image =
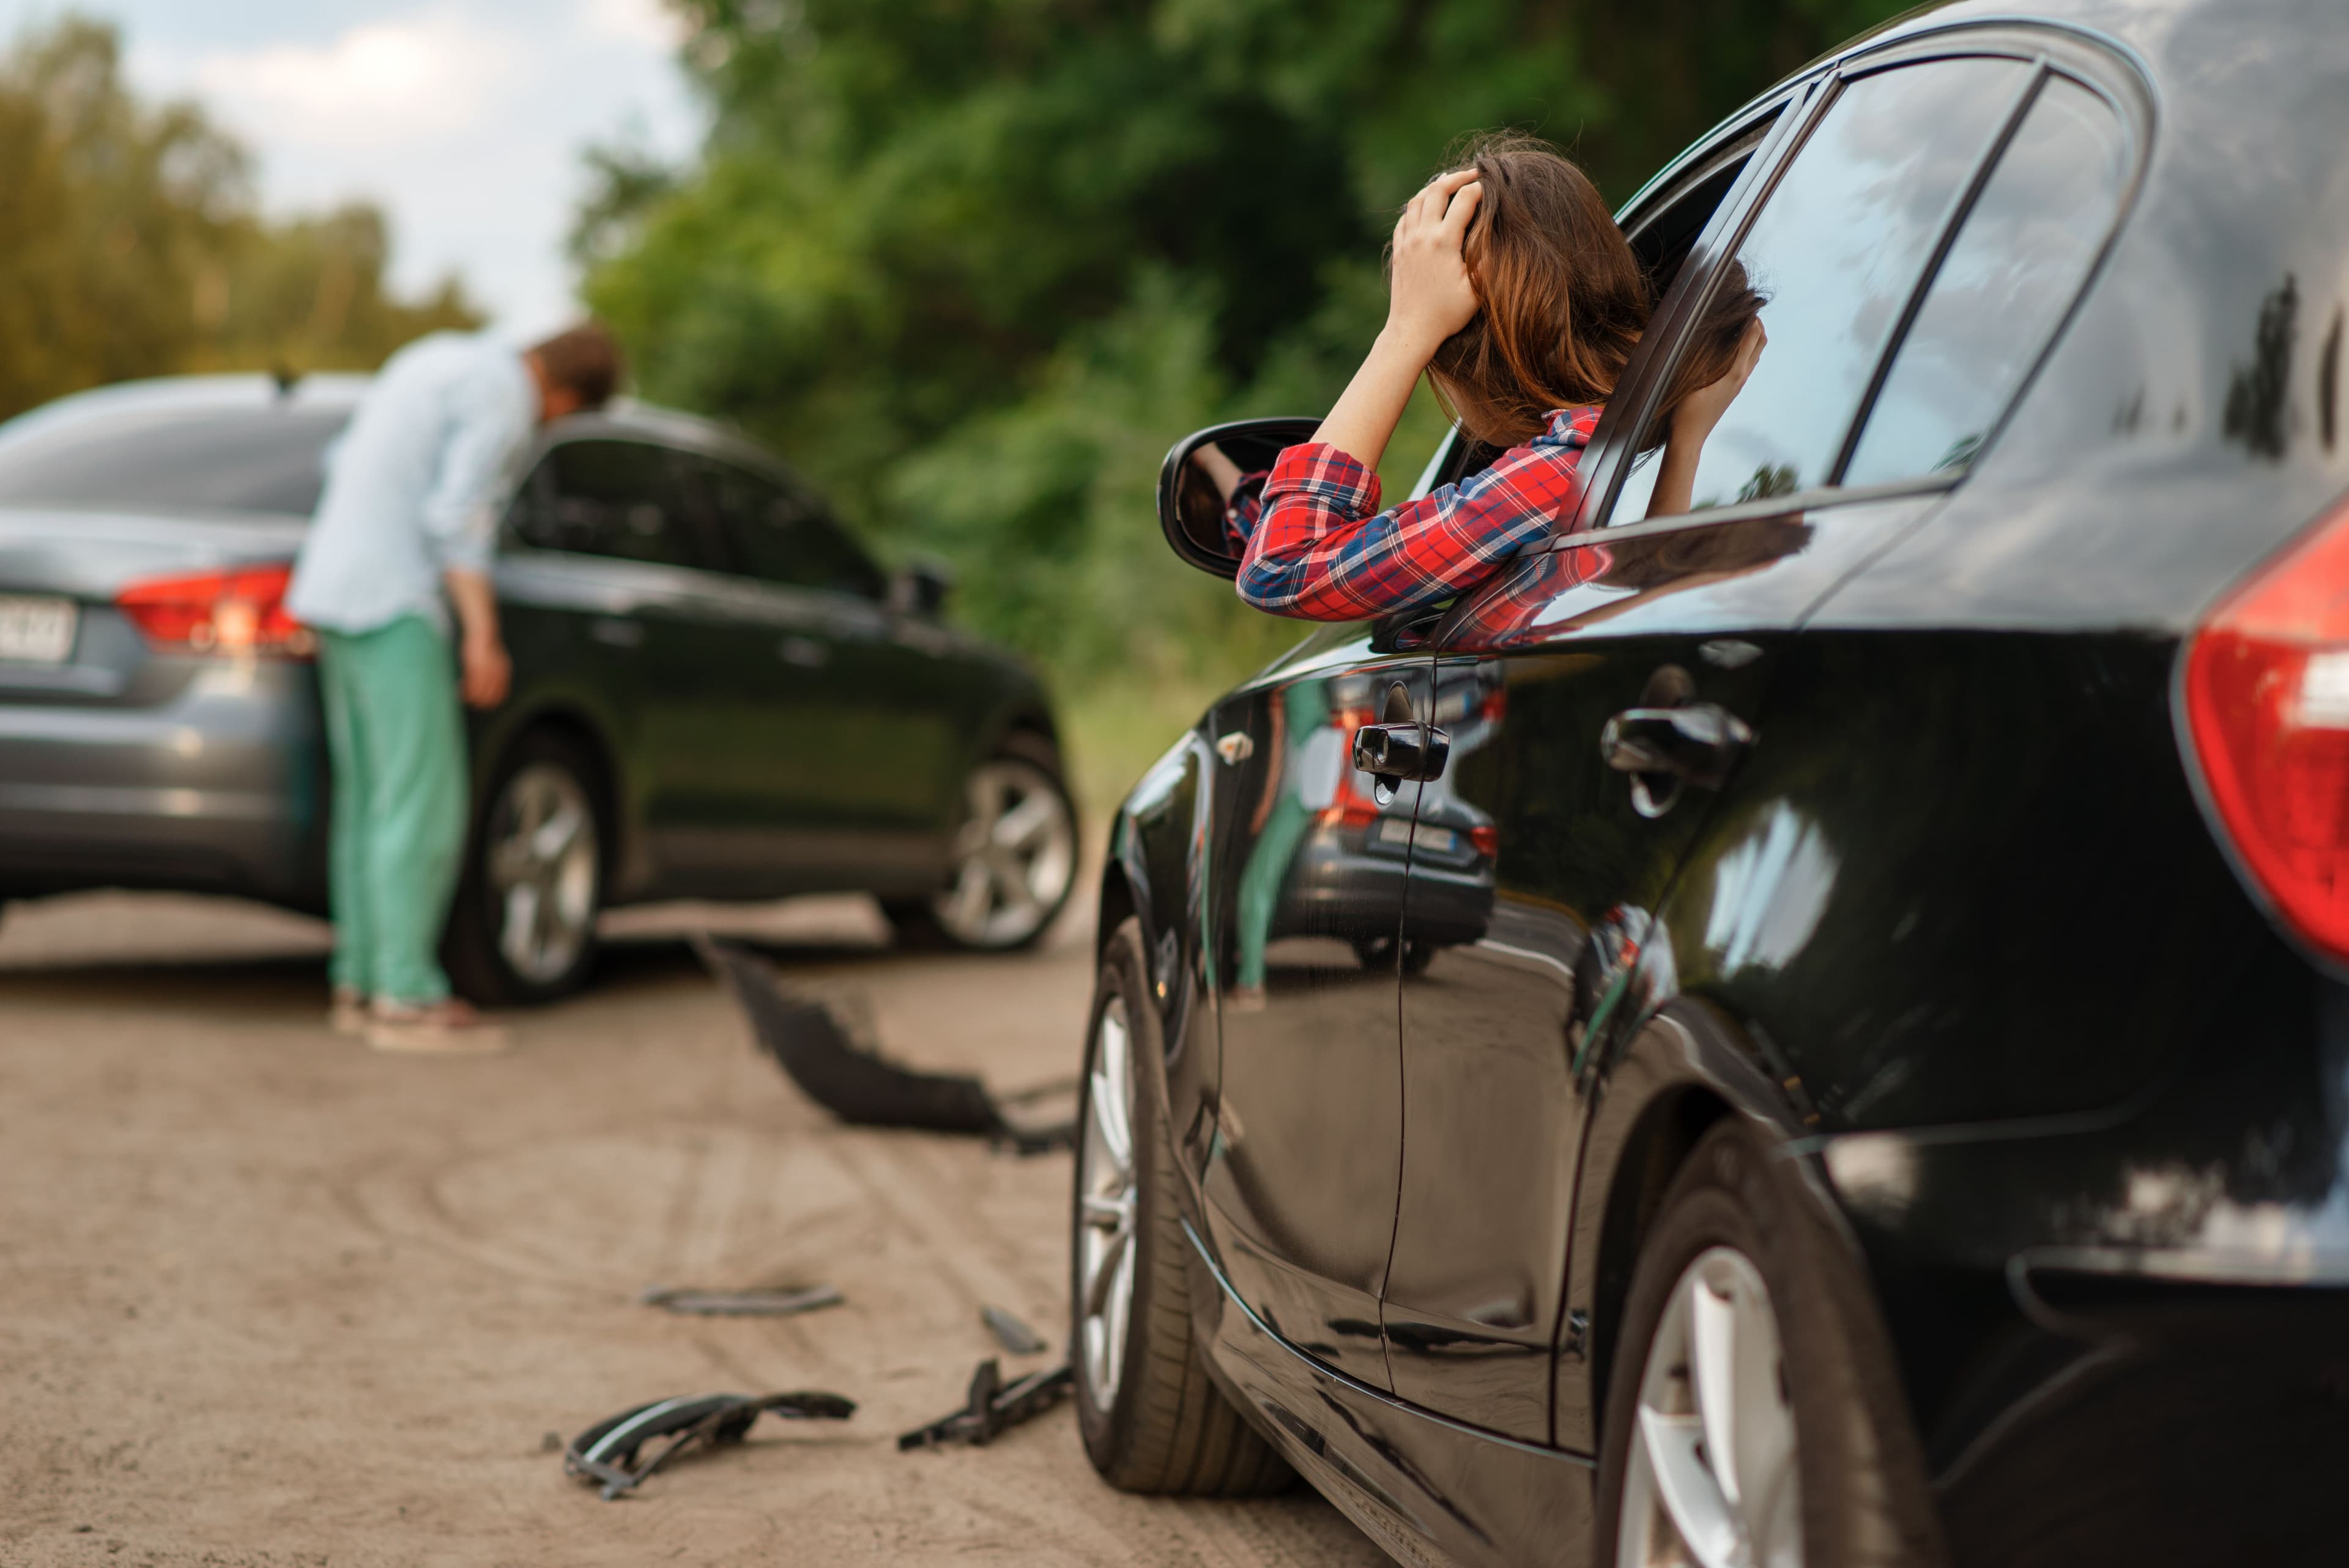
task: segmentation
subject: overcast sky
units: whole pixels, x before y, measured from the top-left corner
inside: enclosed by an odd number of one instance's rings
[[[413,294],[454,269],[503,334],[524,339],[561,325],[575,309],[563,240],[585,183],[579,152],[591,142],[634,139],[673,159],[696,147],[704,119],[674,57],[679,28],[662,0],[0,0],[0,40],[69,9],[116,23],[123,34],[130,78],[142,93],[195,98],[254,152],[263,202],[274,213],[320,209],[357,197],[376,202],[392,220],[396,286]]]

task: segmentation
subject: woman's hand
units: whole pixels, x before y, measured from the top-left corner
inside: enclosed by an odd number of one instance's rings
[[[1758,316],[1745,328],[1728,370],[1721,378],[1687,396],[1674,411],[1670,439],[1675,444],[1701,445],[1741,392],[1766,345],[1766,332]]]
[[[1482,190],[1474,168],[1452,171],[1431,182],[1405,207],[1393,234],[1389,331],[1432,358],[1437,347],[1471,322],[1480,306],[1463,254],[1466,230],[1481,202]]]

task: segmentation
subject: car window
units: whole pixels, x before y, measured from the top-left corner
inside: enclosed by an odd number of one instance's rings
[[[736,558],[750,575],[774,582],[877,598],[886,587],[883,574],[824,514],[820,502],[806,493],[736,464],[713,460],[703,464],[714,513]]]
[[[1707,441],[1696,468],[1691,504],[1697,509],[1778,495],[1826,483],[1880,356],[1980,156],[2010,113],[2031,67],[2011,58],[1969,57],[1940,60],[1880,72],[1847,84],[1799,150],[1737,247],[1749,278],[1767,300],[1761,312],[1769,342],[1750,379]],[[1629,475],[1611,513],[1619,520],[1646,516],[1660,458],[1651,451]]]
[[[2127,146],[2122,124],[2102,99],[2069,80],[2052,77],[2043,88],[1955,238],[1898,354],[1843,481],[1849,485],[1883,483],[1962,467],[1979,448],[2078,291],[2116,213],[2127,173]]]
[[[277,406],[235,409],[139,409],[94,412],[33,427],[0,442],[0,505],[177,512],[217,510],[306,515],[314,512],[323,488],[326,452],[349,418],[349,409]]]
[[[681,504],[674,455],[666,448],[638,441],[590,440],[567,442],[553,450],[530,487],[533,504],[516,514],[515,525],[526,541],[540,547],[670,566],[707,566]]]

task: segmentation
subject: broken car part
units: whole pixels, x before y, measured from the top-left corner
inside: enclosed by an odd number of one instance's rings
[[[765,963],[739,949],[696,932],[691,943],[706,966],[727,986],[750,1019],[756,1042],[810,1097],[851,1125],[905,1127],[987,1137],[1025,1154],[1073,1146],[1073,1123],[1020,1125],[1009,1122],[980,1080],[968,1075],[925,1073],[899,1066],[858,1044],[823,1002],[788,992]]]
[[[1046,1342],[1025,1322],[1004,1309],[987,1304],[981,1308],[981,1320],[1008,1353],[1022,1355],[1039,1354],[1047,1348]]]
[[[846,1419],[857,1408],[853,1401],[827,1392],[802,1391],[755,1397],[730,1394],[673,1398],[633,1407],[582,1431],[564,1449],[565,1473],[598,1482],[605,1501],[616,1501],[667,1465],[680,1450],[699,1440],[713,1447],[740,1442],[761,1412],[771,1412],[789,1419]],[[667,1446],[640,1466],[636,1462],[640,1448],[660,1438],[671,1438]]]
[[[1074,1381],[1069,1365],[1029,1375],[1005,1386],[998,1360],[990,1358],[978,1365],[964,1408],[898,1438],[900,1452],[958,1443],[985,1447],[997,1434],[1048,1410],[1068,1394]]]
[[[834,1286],[823,1285],[795,1289],[753,1289],[739,1291],[717,1291],[686,1288],[651,1287],[638,1293],[641,1304],[659,1306],[673,1313],[700,1315],[789,1315],[842,1303],[844,1298]]]

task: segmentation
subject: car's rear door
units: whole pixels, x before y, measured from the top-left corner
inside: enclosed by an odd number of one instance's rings
[[[1457,612],[1438,636],[1439,687],[1472,680],[1483,721],[1453,758],[1448,793],[1490,823],[1494,914],[1483,940],[1445,949],[1403,991],[1406,1161],[1383,1317],[1397,1394],[1516,1438],[1588,1447],[1586,1303],[1568,1299],[1569,1250],[1593,1246],[1575,1195],[1587,1119],[1628,1021],[1670,988],[1676,938],[1658,919],[1691,846],[1748,750],[1772,745],[1763,701],[1807,608],[1939,504],[1958,470],[1903,461],[1866,487],[1841,483],[1870,405],[1944,246],[2042,79],[2036,63],[2007,53],[1876,59],[1826,84],[1788,132],[1792,148],[1719,214],[1664,317],[1687,321],[1733,254],[1764,292],[1768,346],[1750,382],[1704,447],[1689,514],[1649,519],[1655,458],[1631,459],[1671,360],[1668,335],[1623,391],[1593,454],[1593,521]],[[1781,889],[1818,870],[1817,848],[1792,824],[1755,841],[1756,877]],[[1552,1342],[1574,1366],[1557,1378],[1570,1407],[1553,1409]],[[1709,919],[1744,919],[1733,898]]]

